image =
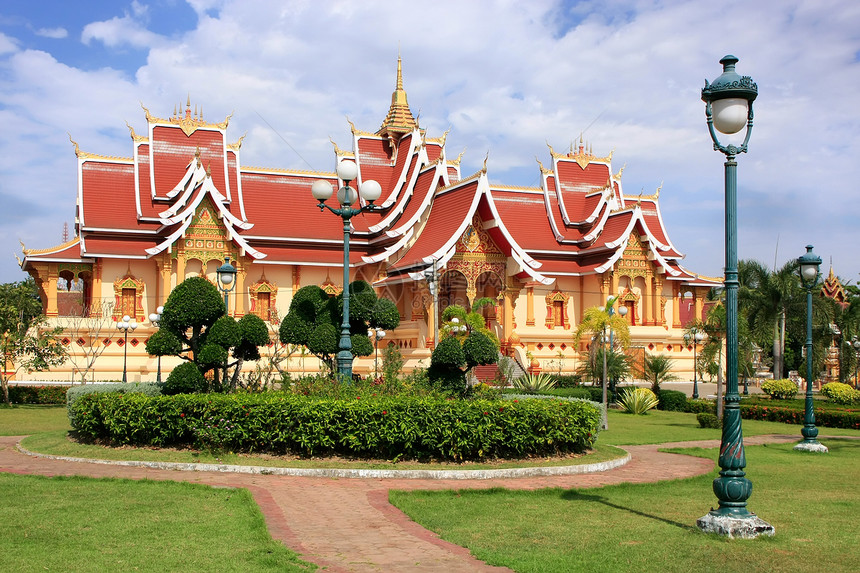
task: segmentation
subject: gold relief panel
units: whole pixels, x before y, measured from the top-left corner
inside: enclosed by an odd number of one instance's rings
[[[265,321],[273,322],[277,322],[277,285],[269,281],[264,277],[248,287],[251,307],[250,312],[258,316]]]
[[[145,319],[142,303],[145,285],[143,280],[137,279],[128,273],[127,275],[115,281],[113,285],[115,297],[115,303],[112,316],[115,320],[119,320],[123,316],[127,314],[140,323]]]

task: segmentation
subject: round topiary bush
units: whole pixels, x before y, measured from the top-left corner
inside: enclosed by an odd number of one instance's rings
[[[856,403],[860,403],[860,391],[856,390],[849,385],[842,383],[835,382],[826,384],[821,387],[821,393],[834,403],[845,405],[850,405]]]
[[[697,420],[701,428],[712,428],[717,429],[721,428],[720,421],[717,416],[713,414],[705,412],[700,412],[702,413],[697,414]]]
[[[776,380],[768,380],[763,383],[761,387],[763,392],[768,395],[773,399],[780,400],[788,400],[794,398],[798,391],[796,384],[792,381],[788,379],[780,379]]]
[[[165,382],[161,393],[165,395],[186,394],[205,391],[207,384],[206,380],[195,363],[187,362],[175,367]]]
[[[658,393],[658,397],[659,403],[657,407],[658,409],[668,411],[676,411],[685,412],[687,408],[687,397],[684,392],[673,390],[667,390],[661,389]]]

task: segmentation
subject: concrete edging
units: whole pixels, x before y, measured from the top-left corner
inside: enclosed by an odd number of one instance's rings
[[[515,478],[572,475],[602,472],[626,465],[631,459],[630,453],[625,451],[626,455],[616,459],[598,463],[563,466],[476,470],[397,470],[293,468],[254,466],[243,466],[197,463],[129,461],[119,461],[49,455],[30,451],[23,447],[19,441],[16,445],[17,451],[30,456],[63,461],[180,471],[213,472],[306,477],[350,478],[369,479],[424,479],[447,480],[480,480],[502,478]]]

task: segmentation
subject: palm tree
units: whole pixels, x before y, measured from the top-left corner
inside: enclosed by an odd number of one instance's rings
[[[660,388],[660,384],[664,382],[679,379],[671,372],[674,366],[674,361],[668,357],[662,354],[650,355],[646,355],[644,365],[644,378],[651,382],[653,392],[659,395]]]
[[[603,347],[603,340],[608,339],[608,331],[613,334],[613,346],[617,345],[623,348],[629,347],[630,337],[628,324],[625,318],[617,313],[611,312],[618,297],[610,297],[604,307],[592,307],[585,310],[581,321],[574,334],[574,340],[578,342],[587,336],[591,342],[589,352],[593,354]],[[604,377],[602,381],[603,392],[602,401],[605,409],[607,405],[607,381]],[[603,353],[603,360],[604,368],[608,371],[606,359],[609,353]],[[604,420],[604,430],[608,426]]]
[[[753,336],[762,339],[768,338],[772,340],[773,365],[773,375],[775,379],[784,377],[785,363],[786,319],[794,311],[802,311],[801,305],[806,301],[802,296],[796,260],[792,259],[777,270],[771,271],[763,264],[757,261],[739,261],[739,306],[746,316]]]

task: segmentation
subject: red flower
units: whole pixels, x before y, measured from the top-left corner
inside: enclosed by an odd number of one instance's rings
[[[503,412],[504,408],[505,407],[499,407],[499,412]]]
[[[488,412],[486,411],[483,412],[484,415],[488,415]]]
[[[185,415],[186,414],[182,413],[181,412],[180,417],[185,417]]]
[[[513,400],[514,403],[518,403],[518,400],[516,399]]]
[[[383,415],[387,415],[387,411],[385,410],[383,410],[382,413]]]
[[[359,400],[360,400],[360,396],[357,396],[356,399]]]

